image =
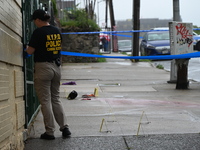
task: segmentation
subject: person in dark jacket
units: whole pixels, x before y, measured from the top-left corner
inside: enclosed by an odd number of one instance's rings
[[[62,48],[61,45],[62,41],[61,34],[58,28],[54,27],[49,24],[50,16],[43,10],[37,9],[39,10],[35,10],[32,16],[32,19],[38,28],[34,30],[26,50],[27,54],[34,54],[34,63],[35,61],[34,70],[34,86],[39,100],[41,105],[41,109],[43,116],[45,128],[45,133],[41,134],[41,139],[51,140],[55,139],[54,133],[55,129],[54,118],[60,127],[60,131],[61,131],[64,138],[71,136],[63,108],[62,104],[59,98],[59,92],[61,75],[60,64],[60,60],[61,56],[60,52]]]

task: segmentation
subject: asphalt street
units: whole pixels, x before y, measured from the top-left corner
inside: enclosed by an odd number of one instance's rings
[[[188,71],[188,79],[193,80],[199,82],[200,82],[200,58],[191,58],[190,60],[189,58]],[[163,66],[165,70],[170,71],[171,69],[171,60],[164,60],[162,61],[152,61],[152,64],[155,66],[159,65],[159,64]]]

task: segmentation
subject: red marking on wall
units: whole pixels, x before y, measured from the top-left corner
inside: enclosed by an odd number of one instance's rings
[[[181,35],[181,39],[178,40],[181,41],[185,41],[183,42],[188,44],[188,48],[193,42],[193,39],[192,41],[193,35],[190,34],[189,31],[183,24],[180,23],[176,25],[177,32],[177,36],[179,33]]]

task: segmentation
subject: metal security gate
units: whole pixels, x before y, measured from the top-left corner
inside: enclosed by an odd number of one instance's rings
[[[24,89],[24,98],[26,107],[25,108],[25,117],[26,125],[25,123],[26,128],[28,127],[36,111],[39,107],[39,103],[36,96],[34,89],[33,75],[34,69],[33,70],[34,63],[32,55],[30,58],[26,59],[24,57]],[[38,2],[39,4],[38,0],[30,0],[32,1],[23,0],[22,8],[23,18],[23,39],[22,39],[24,46],[24,50],[26,47],[26,46],[30,39],[32,33],[35,28],[34,24],[30,21],[31,19],[31,15],[36,8],[37,10]]]
[[[25,124],[25,128],[28,128],[30,124],[36,115],[40,107],[40,105],[35,92],[34,87],[33,72],[34,74],[34,65],[33,56],[30,57],[26,59],[24,56],[23,66],[24,76],[24,91],[25,108],[25,116],[26,116],[25,120],[26,120]],[[23,0],[22,3],[23,24],[23,38],[22,40],[24,45],[24,49],[25,49],[31,37],[31,35],[36,27],[34,24],[31,20],[31,16],[36,9],[42,9],[47,11],[53,16],[52,12],[52,7],[51,0]]]

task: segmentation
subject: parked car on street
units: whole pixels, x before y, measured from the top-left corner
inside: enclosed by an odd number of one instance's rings
[[[197,50],[200,51],[200,48],[199,45],[200,45],[200,35],[198,35],[196,32],[193,32],[193,47],[194,47],[194,50]],[[198,43],[198,44],[197,44]],[[197,45],[197,46],[196,46]]]
[[[158,55],[170,55],[170,46],[169,31],[150,31],[152,32],[148,32],[144,35],[142,40],[140,44],[140,50],[141,56]]]
[[[195,50],[199,50],[200,52],[200,39],[200,35],[199,35],[195,32],[193,30],[193,49]],[[169,30],[169,28],[167,27],[159,27],[155,28],[151,28],[151,30]],[[199,44],[198,43],[199,46],[197,47],[196,48],[197,41]]]
[[[118,40],[118,51],[121,52],[131,52],[132,50],[132,41],[130,40]]]

